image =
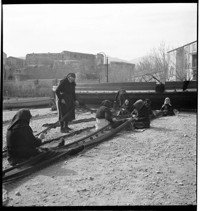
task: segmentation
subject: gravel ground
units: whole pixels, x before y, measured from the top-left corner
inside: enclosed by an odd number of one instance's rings
[[[6,206],[89,206],[129,205],[131,206],[152,205],[197,205],[197,196],[197,154],[196,119],[197,115],[194,113],[186,113],[180,112],[179,116],[163,117],[156,119],[151,122],[151,128],[141,132],[137,131],[122,131],[108,141],[104,142],[84,153],[73,157],[72,159],[60,161],[53,165],[47,167],[29,176],[14,184],[6,185],[4,190],[7,190],[7,201]],[[48,123],[53,123],[57,121],[56,113],[49,110],[36,109],[30,112],[35,115],[39,115],[50,114],[44,118],[34,119],[30,122],[34,132],[37,133],[42,130],[41,125]],[[75,119],[90,118],[96,115],[89,112],[77,112]],[[47,139],[61,135],[59,128],[50,130],[46,136]],[[74,129],[88,127],[94,125],[94,121],[70,126]],[[3,113],[3,120],[10,120],[16,111]],[[66,141],[73,141],[85,136],[89,132],[85,132],[70,138]],[[5,139],[6,129],[8,125],[4,123],[3,128],[3,142],[5,145]],[[2,165],[7,166],[5,159]]]

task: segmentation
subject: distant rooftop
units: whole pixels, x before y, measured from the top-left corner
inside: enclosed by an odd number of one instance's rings
[[[167,52],[168,53],[170,53],[171,52],[179,49],[192,44],[198,41],[194,41],[192,42],[187,44],[174,49]]]

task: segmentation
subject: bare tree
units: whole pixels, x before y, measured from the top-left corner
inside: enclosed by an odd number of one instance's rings
[[[169,64],[168,59],[166,55],[166,53],[168,50],[168,49],[163,41],[158,48],[159,49],[153,49],[151,53],[148,55],[142,58],[141,62],[140,63],[136,65],[136,74],[143,76],[144,79],[144,76],[152,76],[152,78],[161,83],[163,83],[168,80],[167,75],[168,77],[168,68]],[[146,80],[148,80],[147,78]]]

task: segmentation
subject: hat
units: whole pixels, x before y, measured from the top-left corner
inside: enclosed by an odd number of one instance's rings
[[[76,77],[75,73],[70,73],[66,76],[68,77],[71,77],[76,78]]]
[[[137,100],[133,105],[134,107],[137,111],[141,111],[139,110],[144,106],[145,102],[144,101],[140,99],[141,100]]]

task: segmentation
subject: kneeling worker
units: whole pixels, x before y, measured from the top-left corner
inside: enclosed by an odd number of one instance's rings
[[[136,115],[135,116],[135,123],[134,125],[136,129],[149,128],[150,126],[149,112],[148,109],[147,105],[144,100],[139,99],[141,100],[137,100],[133,105],[133,110],[132,114]]]
[[[112,118],[112,114],[110,109],[112,105],[112,103],[108,100],[103,100],[101,104],[99,109],[97,110],[96,115],[96,130],[98,130],[111,123],[113,124],[114,122]]]
[[[33,156],[37,155],[41,152],[39,148],[38,147],[42,144],[42,140],[44,137],[44,133],[39,136],[40,138],[35,137],[32,130],[30,126],[29,127],[30,120],[32,116],[29,110],[27,109],[20,109],[15,115],[11,121],[10,125],[8,126],[6,140],[7,138],[7,144],[8,160],[11,165],[15,165],[28,159]]]

